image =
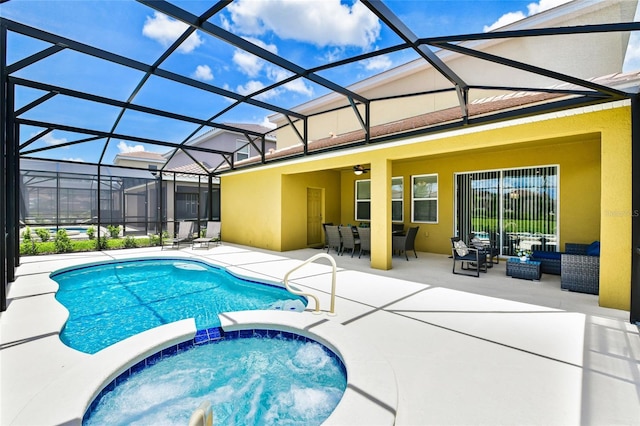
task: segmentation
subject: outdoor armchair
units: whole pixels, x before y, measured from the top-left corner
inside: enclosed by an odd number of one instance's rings
[[[487,240],[483,240],[477,237],[475,233],[469,233],[469,241],[470,245],[479,250],[484,250],[486,253],[488,261],[488,267],[492,267],[493,264],[499,264],[499,249],[496,243],[496,239],[491,237]]]
[[[479,271],[487,272],[487,257],[485,253],[475,248],[467,247],[465,243],[458,237],[451,237],[452,250],[453,266],[452,270],[453,274],[474,276],[479,278]],[[460,269],[467,272],[456,272],[456,263],[460,263]]]
[[[561,289],[577,292],[592,294],[599,294],[599,268],[600,254],[599,243],[597,241],[590,244],[585,244],[569,243],[565,244],[565,253],[561,253]]]

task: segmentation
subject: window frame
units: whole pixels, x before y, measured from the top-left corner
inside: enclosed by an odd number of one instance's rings
[[[392,183],[391,199],[392,207],[391,211],[392,217],[392,223],[404,223],[404,176],[399,176],[395,177],[392,177]],[[394,199],[393,188],[394,180],[400,180],[401,189],[400,192],[400,199]],[[398,220],[393,218],[393,206],[394,202],[398,203],[399,202],[401,207],[400,208],[401,216]]]
[[[411,215],[412,223],[418,223],[439,224],[439,176],[437,172],[429,174],[411,175]],[[417,179],[424,178],[431,178],[435,176],[435,197],[431,196],[427,197],[417,197],[415,193]],[[435,220],[416,220],[416,202],[421,202],[424,201],[435,201]],[[432,194],[434,191],[430,191]]]
[[[364,182],[369,182],[369,198],[371,194],[371,179],[356,179],[354,185],[354,220],[357,222],[363,221],[370,222],[371,220],[370,214],[371,210],[371,198],[358,199],[358,184]],[[359,210],[358,209],[358,203],[369,203],[369,218],[359,218],[358,215]]]
[[[251,152],[250,143],[241,139],[236,139],[236,149],[234,153],[234,159],[236,162],[240,161],[245,160],[251,157]],[[239,155],[246,156],[242,158],[239,158]]]

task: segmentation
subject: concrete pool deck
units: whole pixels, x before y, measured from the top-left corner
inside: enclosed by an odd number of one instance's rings
[[[369,259],[332,255],[338,263],[336,316],[318,315],[388,362],[394,375],[397,389],[395,425],[499,425],[621,425],[640,424],[640,339],[638,327],[629,323],[629,312],[597,307],[597,296],[560,291],[559,277],[545,274],[539,283],[506,277],[504,261],[477,278],[452,275],[449,257],[419,252],[417,258],[394,257],[392,270],[380,271],[369,268]],[[97,261],[152,256],[183,256],[204,259],[240,274],[275,281],[321,250],[307,249],[281,253],[225,244],[205,250],[163,250],[153,248],[31,257],[23,257],[16,281],[9,287],[9,308],[0,315],[0,425],[20,424],[27,408],[68,371],[91,357],[62,345],[57,335],[67,313],[54,299],[55,285],[48,278],[49,273],[60,268]],[[320,297],[322,311],[328,310],[331,283],[329,263],[322,259],[293,273],[290,280],[297,286]],[[61,393],[73,396],[73,389],[60,389]],[[46,415],[40,414],[41,424],[48,424]],[[371,382],[375,383],[376,371],[372,371]]]

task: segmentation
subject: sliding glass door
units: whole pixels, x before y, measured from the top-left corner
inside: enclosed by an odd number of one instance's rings
[[[558,166],[542,166],[530,168],[485,171],[456,174],[455,219],[455,234],[468,242],[469,235],[473,234],[499,248],[501,254],[507,256],[514,255],[518,249],[557,251],[558,235],[557,217],[558,207]]]

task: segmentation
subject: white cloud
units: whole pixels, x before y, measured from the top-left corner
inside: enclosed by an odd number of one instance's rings
[[[303,0],[274,0],[267,2],[258,2],[250,0],[237,0],[226,7],[231,12],[231,22],[223,22],[224,25],[235,27],[239,31],[248,35],[261,35],[272,30],[278,37],[311,43],[321,47],[328,46],[354,46],[366,49],[370,48],[379,37],[381,28],[379,20],[364,6],[359,1],[352,5],[342,4],[340,0],[307,1]]]
[[[243,50],[238,49],[234,52],[233,61],[243,73],[252,78],[255,78],[265,66],[265,62],[256,56]],[[272,53],[277,54],[278,52],[277,46],[273,44],[267,44],[258,39],[250,37],[245,37],[246,40]]]
[[[390,58],[386,55],[382,55],[363,61],[362,62],[366,70],[371,71],[383,71],[389,69],[393,64]]]
[[[250,80],[252,81],[248,81],[245,85],[241,85],[237,86],[236,91],[236,92],[246,96],[259,90],[265,87],[263,83],[259,81],[255,80]]]
[[[154,17],[147,17],[143,30],[143,35],[159,42],[165,47],[169,46],[185,32],[187,25],[158,12],[154,12]],[[202,44],[202,40],[197,33],[193,33],[186,41],[184,41],[178,49],[179,52],[185,53],[189,53]]]
[[[526,17],[524,13],[520,11],[516,12],[510,12],[503,15],[495,22],[489,26],[484,26],[483,31],[488,32],[493,30],[507,25],[525,18]]]
[[[214,79],[214,77],[211,68],[207,65],[198,65],[193,75],[194,78],[199,80],[206,81],[210,81]]]
[[[252,54],[239,50],[235,50],[233,57],[233,62],[237,65],[241,72],[252,78],[257,76],[260,72],[264,66],[264,61]]]
[[[282,87],[287,90],[293,92],[298,93],[310,97],[313,95],[313,88],[305,83],[304,79],[299,78],[283,85]]]
[[[71,158],[63,158],[63,161],[67,161],[78,162],[82,163],[85,162],[84,159],[79,157],[75,158],[69,157]]]
[[[69,141],[65,138],[57,138],[53,136],[53,132],[49,133],[48,133],[41,138],[41,139],[46,145],[50,145],[50,146],[62,144],[67,142]]]
[[[484,26],[484,32],[488,32],[525,18],[525,17],[533,15],[566,3],[572,0],[540,0],[537,2],[530,3],[527,7],[527,14],[521,11],[517,11],[509,12],[503,15],[495,22],[488,26]]]
[[[260,123],[259,124],[263,126],[271,129],[275,129],[277,126],[276,124],[270,121],[269,121],[268,117],[265,116],[263,119],[264,120]]]
[[[623,72],[634,71],[640,70],[640,34],[636,33],[632,33],[630,37],[623,66]]]
[[[123,153],[140,152],[145,150],[144,146],[140,145],[129,145],[125,142],[124,141],[120,141],[117,146],[120,152]]]

